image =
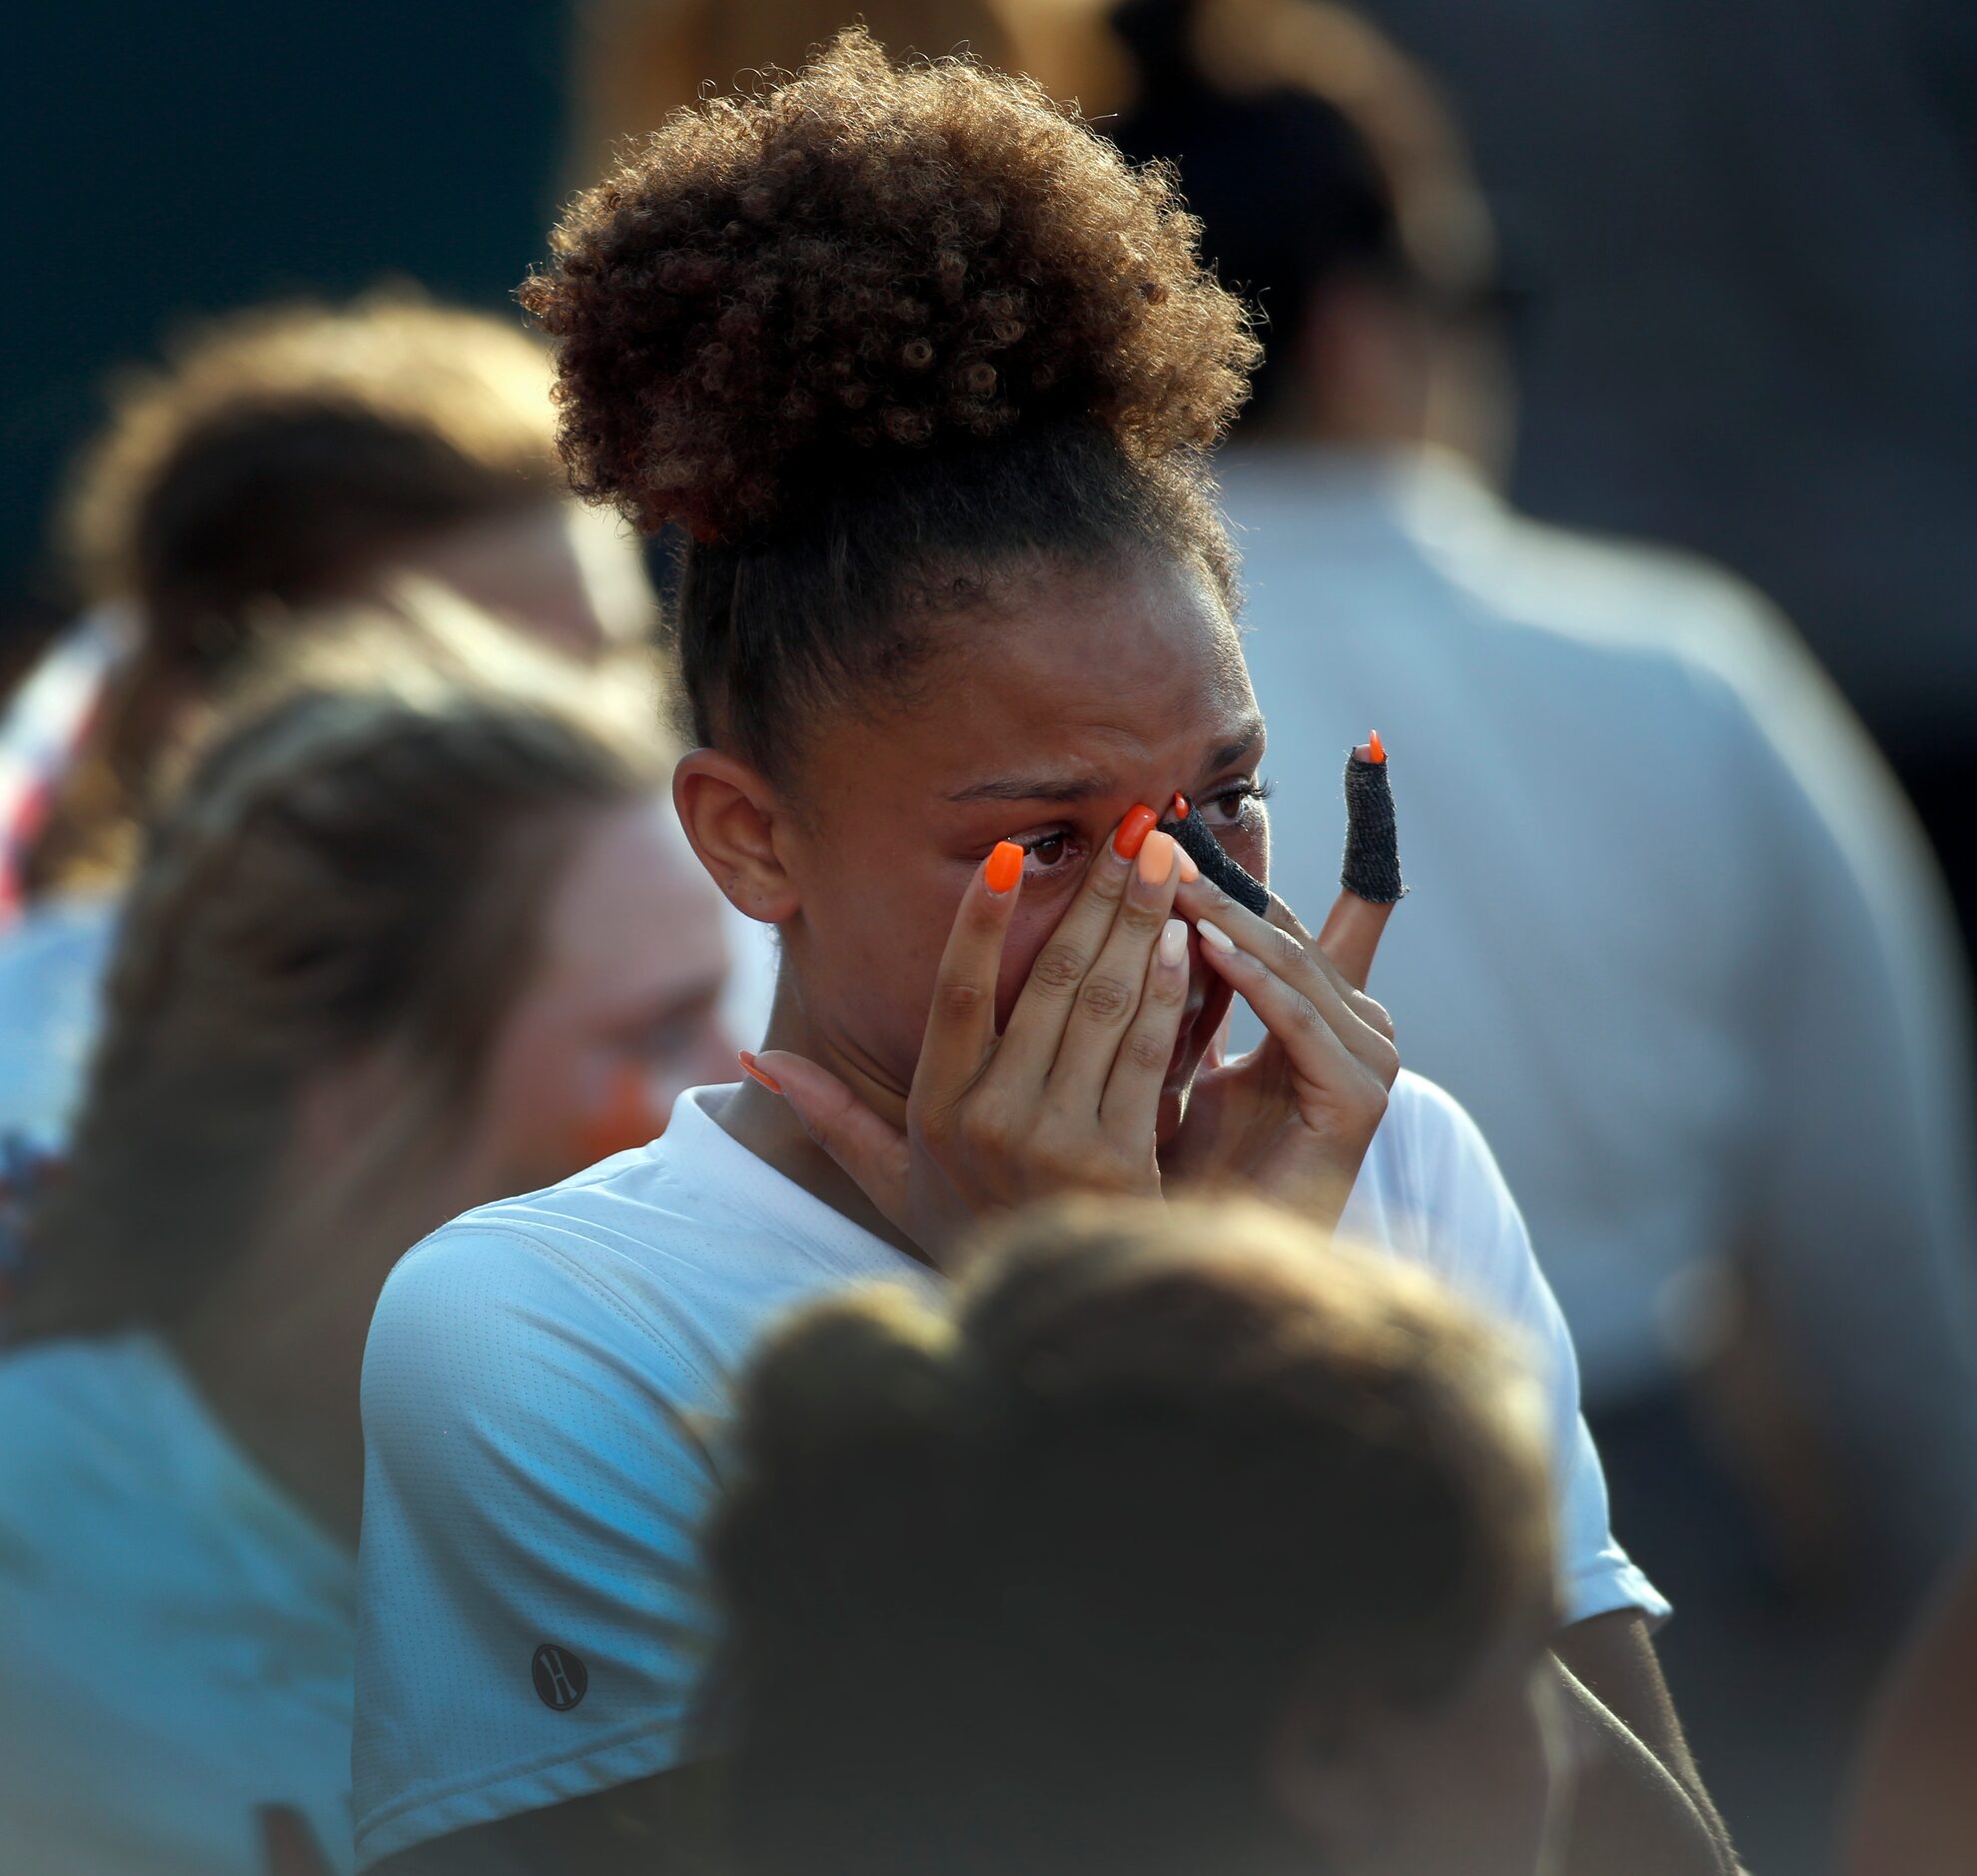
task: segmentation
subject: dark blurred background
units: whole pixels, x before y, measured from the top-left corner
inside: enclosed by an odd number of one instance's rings
[[[155,358],[160,335],[193,319],[277,297],[348,295],[389,276],[421,283],[439,296],[496,310],[539,252],[557,193],[569,24],[563,8],[533,0],[437,0],[310,7],[193,0],[169,8],[83,0],[25,10],[10,28],[4,118],[15,187],[7,243],[19,273],[0,310],[5,435],[0,474],[0,659],[64,615],[65,589],[44,548],[63,459],[100,414],[100,380],[116,365]]]
[[[1887,749],[1931,826],[1968,928],[1977,893],[1977,838],[1968,815],[1977,640],[1966,624],[1965,584],[1977,546],[1977,9],[1959,0],[1380,0],[1366,9],[1448,86],[1502,224],[1510,268],[1530,291],[1520,338],[1521,418],[1512,493],[1536,515],[1695,546],[1743,573],[1790,614]],[[583,109],[565,113],[566,80],[582,66],[570,8],[511,0],[312,8],[195,0],[165,10],[113,0],[28,9],[11,28],[3,119],[11,144],[13,289],[1,307],[0,669],[63,613],[64,591],[44,547],[57,470],[93,414],[105,369],[152,354],[160,332],[189,318],[288,293],[341,294],[396,274],[470,303],[497,308],[536,254],[562,183],[602,142]],[[1020,0],[1008,13],[1039,75],[1101,107],[1118,74],[1086,32],[1094,0]],[[672,6],[597,8],[663,26]]]
[[[1681,542],[1718,558],[1763,589],[1796,623],[1889,752],[1930,826],[1970,931],[1977,844],[1967,809],[1977,705],[1977,634],[1970,629],[1969,575],[1977,555],[1977,8],[1956,0],[1380,0],[1368,9],[1450,87],[1534,298],[1522,345],[1522,414],[1513,491],[1528,510],[1570,523]]]

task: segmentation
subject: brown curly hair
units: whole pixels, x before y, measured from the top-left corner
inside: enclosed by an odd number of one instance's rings
[[[1164,167],[1138,169],[1031,83],[959,58],[894,65],[862,29],[849,30],[780,87],[679,112],[617,172],[576,200],[553,237],[551,268],[523,283],[519,299],[557,344],[560,447],[578,492],[614,502],[645,531],[677,524],[690,535],[680,597],[680,649],[698,735],[762,755],[768,726],[810,688],[898,666],[901,601],[1028,551],[1088,558],[1146,545],[1194,558],[1228,586],[1234,561],[1211,499],[1203,459],[1241,403],[1257,350],[1242,308],[1199,264],[1198,232]]]

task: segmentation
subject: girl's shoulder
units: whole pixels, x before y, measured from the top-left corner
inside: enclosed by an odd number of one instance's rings
[[[1338,1229],[1342,1237],[1431,1266],[1463,1291],[1496,1294],[1521,1285],[1532,1261],[1527,1233],[1504,1178],[1477,1123],[1454,1095],[1426,1077],[1403,1069]]]

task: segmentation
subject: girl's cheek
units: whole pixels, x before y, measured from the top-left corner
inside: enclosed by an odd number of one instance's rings
[[[1064,908],[1054,903],[1047,906],[1019,905],[1005,939],[998,982],[997,1003],[998,1027],[1006,1022],[1028,978],[1036,958],[1060,921]]]

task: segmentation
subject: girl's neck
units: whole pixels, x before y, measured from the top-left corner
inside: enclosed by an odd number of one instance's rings
[[[789,1103],[746,1077],[715,1118],[728,1135],[815,1198],[909,1256],[924,1262],[924,1253],[876,1209],[859,1186],[807,1132]],[[786,968],[779,980],[763,1047],[799,1055],[836,1075],[855,1096],[874,1108],[891,1125],[904,1126],[903,1103],[895,1091],[883,1089],[838,1051],[812,1025],[789,984]]]

